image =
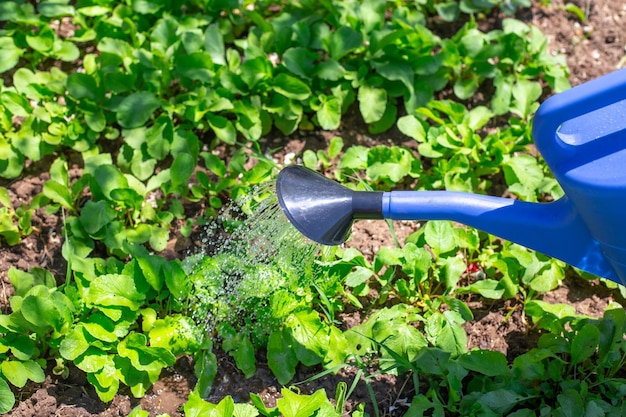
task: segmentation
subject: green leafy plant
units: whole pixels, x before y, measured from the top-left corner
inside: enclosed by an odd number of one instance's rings
[[[188,354],[202,355],[205,350],[210,350],[210,341],[203,343],[203,336],[193,321],[177,312],[181,311],[182,302],[189,290],[185,275],[180,266],[157,257],[145,254],[139,259],[126,264],[93,259],[73,262],[74,280],[58,288],[52,275],[44,269],[35,268],[26,273],[13,268],[9,275],[16,292],[10,300],[13,313],[1,316],[3,356],[0,368],[4,377],[15,386],[23,387],[27,379],[42,383],[47,360],[57,360],[55,371],[62,375],[65,371],[64,363],[71,362],[87,374],[87,378],[103,401],[110,401],[118,390],[120,381],[129,386],[134,395],[141,397],[159,376],[162,368],[173,365],[177,355]]]
[[[511,15],[528,1],[316,2],[187,2],[183,8],[170,1],[10,0],[0,3],[0,177],[6,180],[29,176],[46,178],[40,194],[28,202],[14,202],[6,182],[0,189],[0,236],[7,245],[19,245],[24,236],[37,232],[32,215],[57,213],[63,220],[63,254],[69,266],[64,281],[41,268],[8,272],[14,293],[0,321],[0,412],[8,412],[16,402],[11,389],[43,381],[45,368],[66,377],[71,363],[86,374],[102,401],[112,400],[123,383],[139,398],[180,355],[192,355],[198,382],[183,411],[190,415],[341,415],[346,388],[339,389],[333,406],[323,391],[305,396],[285,387],[276,408],[268,408],[253,394],[252,405],[236,404],[228,397],[218,404],[204,403],[218,369],[213,345],[230,354],[245,378],[255,374],[260,351],[280,383],[290,384],[299,365],[323,367],[329,374],[350,362],[368,382],[375,373],[411,373],[415,394],[407,415],[621,415],[624,392],[623,310],[614,305],[598,320],[577,316],[570,306],[548,304],[540,298],[567,278],[565,264],[451,222],[427,222],[397,247],[380,249],[370,259],[356,249],[325,249],[315,256],[310,252],[267,257],[253,265],[243,255],[267,248],[266,236],[251,236],[232,253],[205,254],[180,261],[166,261],[159,255],[175,237],[190,237],[224,209],[225,201],[247,199],[240,211],[220,223],[230,233],[273,191],[258,186],[273,178],[278,167],[265,138],[324,131],[330,138],[327,149],[307,149],[293,157],[355,189],[445,189],[486,194],[505,191],[526,201],[550,201],[563,195],[543,161],[531,149],[530,122],[543,96],[569,88],[564,58],[549,52],[546,37],[533,25],[506,16],[495,30],[485,18],[492,12]],[[522,310],[543,333],[537,347],[509,361],[499,352],[468,350],[464,325],[474,319],[467,298],[516,300],[511,313]],[[378,145],[370,147],[354,145],[341,129],[355,117],[361,120]],[[364,322],[346,330],[340,315],[350,308],[363,312]],[[583,20],[582,11],[566,4],[565,8]],[[264,223],[258,226],[264,235],[272,230]],[[131,415],[147,414],[137,407]]]
[[[29,205],[23,204],[16,209],[13,206],[8,190],[4,187],[0,187],[0,235],[8,245],[13,246],[21,242],[22,237],[30,234],[33,230],[31,219],[38,201],[34,201]]]

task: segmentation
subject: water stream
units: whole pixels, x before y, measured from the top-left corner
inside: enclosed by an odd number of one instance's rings
[[[300,234],[288,221],[279,205],[273,184],[258,187],[246,199],[230,203],[207,228],[204,244],[206,248],[201,254],[188,257],[183,264],[193,283],[193,289],[188,308],[193,319],[206,327],[207,331],[212,332],[222,323],[228,323],[236,327],[253,323],[257,325],[268,319],[269,309],[267,303],[271,294],[282,289],[296,290],[308,286],[307,282],[313,277],[316,260],[320,247]]]

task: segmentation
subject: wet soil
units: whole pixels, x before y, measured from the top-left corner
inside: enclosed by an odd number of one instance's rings
[[[626,0],[577,0],[573,1],[588,15],[584,22],[565,10],[563,0],[542,3],[520,12],[517,17],[538,26],[548,37],[551,51],[564,54],[571,69],[570,83],[576,85],[610,72],[626,64]],[[192,360],[184,356],[166,370],[143,399],[136,399],[123,388],[110,404],[102,404],[80,370],[72,369],[69,378],[63,379],[49,372],[46,381],[40,384],[30,384],[15,393],[19,402],[9,416],[17,417],[82,416],[126,416],[138,404],[152,416],[166,413],[173,417],[182,415],[180,410],[195,382]],[[523,315],[519,304],[514,300],[490,302],[478,299],[468,299],[468,303],[474,312],[475,320],[465,325],[470,347],[498,350],[512,358],[534,346],[538,335]],[[62,217],[38,211],[33,218],[34,232],[15,247],[0,247],[0,307],[4,313],[8,311],[8,298],[13,292],[6,273],[12,266],[25,270],[35,266],[45,267],[61,280],[65,275],[66,264],[60,253],[62,238]],[[217,401],[229,394],[237,401],[247,401],[251,392],[258,393],[269,406],[275,405],[281,388],[259,354],[257,373],[251,379],[245,379],[229,356],[218,353],[218,373],[209,400]],[[348,143],[370,144],[383,143],[405,144],[406,138],[394,130],[372,138],[357,115],[352,113],[338,132],[315,132],[286,138],[278,136],[268,141],[268,145],[281,145],[276,157],[281,160],[288,153],[298,154],[307,149],[324,149],[332,136],[339,135]],[[588,281],[572,275],[556,290],[545,295],[546,302],[573,304],[580,315],[599,316],[610,301],[620,297],[597,281]],[[380,376],[371,381],[382,415],[402,415],[402,400],[412,396],[404,377]],[[371,257],[379,248],[395,244],[385,222],[363,221],[355,226],[350,244]],[[3,185],[9,189],[14,202],[28,202],[39,192],[47,178],[32,169],[19,179]],[[323,387],[332,398],[338,381],[352,382],[356,370],[347,368],[336,374],[298,385],[307,394]],[[168,246],[167,257],[183,256],[193,243],[174,239]],[[359,383],[348,406],[361,402],[371,405],[372,401],[364,383]],[[394,227],[400,241],[417,229],[418,223],[396,222]],[[319,373],[321,369],[300,368],[293,382],[303,381]],[[342,316],[347,325],[356,323],[362,318],[357,314]],[[504,16],[494,16],[494,24]]]

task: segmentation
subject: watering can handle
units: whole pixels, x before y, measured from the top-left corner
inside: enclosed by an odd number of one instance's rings
[[[572,150],[573,146],[560,140],[557,133],[562,124],[570,120],[626,99],[626,68],[585,83],[551,97],[542,104],[536,114],[533,123],[533,135],[540,151],[545,156],[550,154],[566,156]]]

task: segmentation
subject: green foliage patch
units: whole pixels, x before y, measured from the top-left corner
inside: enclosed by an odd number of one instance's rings
[[[40,0],[8,0],[0,3],[0,178],[0,241],[12,246],[36,231],[32,216],[56,214],[63,220],[63,255],[68,264],[66,277],[56,277],[43,268],[8,271],[14,291],[5,314],[0,315],[0,412],[9,412],[15,404],[14,390],[45,380],[45,369],[66,377],[71,365],[84,372],[103,402],[111,401],[123,384],[138,398],[182,355],[193,355],[198,383],[183,408],[185,415],[264,416],[340,415],[359,379],[369,387],[375,373],[410,374],[415,390],[406,415],[557,416],[615,416],[624,414],[624,310],[614,302],[599,320],[576,315],[570,306],[546,304],[540,295],[558,287],[568,273],[565,264],[453,222],[429,222],[396,247],[382,248],[370,259],[354,248],[324,248],[309,266],[295,275],[289,258],[251,267],[235,252],[169,262],[159,255],[174,236],[189,237],[216,216],[227,200],[247,201],[242,212],[253,213],[262,196],[254,188],[273,179],[279,166],[271,157],[264,138],[324,130],[333,132],[327,150],[306,150],[294,157],[304,165],[322,170],[353,189],[442,189],[488,194],[501,185],[518,199],[535,202],[556,199],[563,194],[542,160],[529,151],[531,121],[541,98],[569,87],[564,59],[549,52],[546,37],[535,27],[511,17],[518,8],[531,6],[526,0],[386,2],[382,0],[277,2],[192,0],[182,5],[170,0]],[[217,371],[214,345],[230,355],[245,378],[254,375],[259,360],[264,360],[281,384],[291,384],[298,366],[319,366],[330,374],[349,364],[359,369],[351,388],[339,383],[333,403],[323,390],[307,396],[285,387],[275,408],[268,407],[253,393],[250,404],[236,404],[229,396],[217,404],[205,402]],[[511,360],[496,351],[468,350],[464,326],[475,318],[467,303],[469,296],[486,300],[510,300],[543,332],[536,348]],[[347,146],[341,135],[348,114],[360,117],[370,135],[404,134],[403,144],[378,141],[376,146]],[[29,202],[16,201],[8,181],[44,173],[47,178],[40,193]],[[339,319],[348,309],[363,312],[364,321],[348,330]],[[496,27],[487,30],[484,18],[492,13],[505,14]],[[241,219],[229,218],[222,225],[231,233]],[[238,294],[224,293],[235,280]],[[130,415],[148,415],[138,407]],[[352,414],[365,415],[363,404]],[[381,414],[372,396],[374,414]]]

